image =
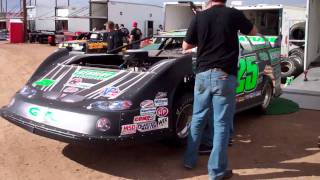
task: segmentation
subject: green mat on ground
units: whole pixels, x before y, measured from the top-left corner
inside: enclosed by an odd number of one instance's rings
[[[266,114],[269,115],[282,115],[294,113],[298,111],[300,109],[298,104],[290,100],[281,98],[277,98],[272,101],[270,105],[267,109]]]

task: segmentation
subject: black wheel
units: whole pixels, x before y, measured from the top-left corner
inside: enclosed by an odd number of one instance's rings
[[[281,61],[281,79],[283,83],[287,81],[286,80],[287,78],[292,76],[296,77],[300,75],[303,71],[303,69],[299,62],[301,60],[299,56],[295,55],[291,55],[288,59],[284,60]]]
[[[298,23],[294,25],[290,28],[290,34],[289,32],[290,39],[297,40],[305,40],[305,29],[306,23],[304,22],[300,22],[302,23]],[[304,42],[293,42],[291,43],[297,46],[302,46],[306,43]]]
[[[268,110],[267,109],[269,106],[273,97],[273,87],[270,80],[267,80],[264,85],[262,92],[263,101],[261,105],[259,106],[259,110],[264,113]]]
[[[175,103],[174,110],[174,125],[173,123],[174,129],[174,141],[179,143],[181,144],[185,144],[188,136],[188,132],[192,118],[193,104],[193,99],[194,101],[193,94],[191,93],[186,93],[178,98]]]
[[[304,49],[300,48],[294,48],[296,49],[292,49],[289,53],[289,57],[292,56],[296,56],[295,60],[298,62],[301,67],[303,67],[304,63]]]

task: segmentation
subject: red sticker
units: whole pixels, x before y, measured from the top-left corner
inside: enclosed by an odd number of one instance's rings
[[[153,115],[147,115],[143,116],[135,116],[134,118],[134,122],[135,124],[145,122],[154,121],[155,120],[155,116]]]
[[[130,124],[128,125],[123,125],[121,129],[122,129],[121,131],[121,135],[126,135],[135,134],[137,130],[137,125],[135,124]]]
[[[169,110],[168,108],[164,107],[159,107],[159,109],[158,107],[156,111],[157,115],[157,116],[161,117],[165,117],[168,116]]]

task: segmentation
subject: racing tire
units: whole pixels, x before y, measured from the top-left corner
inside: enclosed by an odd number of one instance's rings
[[[289,58],[281,61],[281,79],[282,83],[284,83],[288,77],[295,76],[295,77],[299,75],[303,72],[303,69],[300,63],[301,59],[299,56],[295,55],[291,55]]]
[[[271,102],[273,98],[273,87],[270,80],[268,79],[267,79],[262,90],[262,94],[263,100],[261,105],[257,107],[259,108],[258,109],[261,113],[265,114],[267,110],[267,109],[271,103]]]
[[[194,98],[192,93],[186,93],[179,97],[175,102],[175,104],[173,110],[174,115],[173,116],[174,121],[173,122],[173,127],[174,133],[173,142],[174,142],[178,145],[184,145],[186,144],[189,131],[190,125],[192,119],[193,105]]]
[[[304,49],[300,48],[294,48],[296,49],[292,49],[289,53],[289,57],[291,56],[295,56],[300,57],[295,59],[295,60],[298,61],[298,62],[302,68],[304,64]]]
[[[301,23],[294,24],[290,29],[289,35],[290,39],[295,40],[305,40],[305,36],[306,24],[305,22],[299,22]],[[293,42],[291,43],[297,46],[304,46],[305,44],[305,42]]]

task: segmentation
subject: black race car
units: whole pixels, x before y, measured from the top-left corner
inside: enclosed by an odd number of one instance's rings
[[[59,44],[59,47],[60,49],[67,48],[70,50],[74,51],[90,53],[106,53],[107,51],[107,44],[106,40],[107,36],[107,32],[105,31],[96,31],[94,32],[86,33],[82,33],[81,35],[77,37],[77,40],[63,42]]]
[[[187,131],[192,114],[194,78],[193,66],[195,59],[193,55],[182,54],[181,44],[186,32],[182,31],[162,34],[153,38],[153,43],[143,49],[127,51],[123,54],[112,55],[108,54],[73,54],[65,49],[60,49],[46,59],[40,66],[24,87],[14,96],[9,104],[1,109],[1,116],[11,122],[34,133],[47,137],[68,142],[105,142],[129,140],[154,140],[154,138],[171,138],[177,140],[184,140],[187,136]],[[237,89],[238,112],[249,108],[256,107],[263,110],[268,106],[272,97],[280,95],[280,49],[272,46],[264,37],[257,37],[261,43],[253,45],[251,41],[252,37],[241,36],[241,57],[238,76],[239,85]]]

